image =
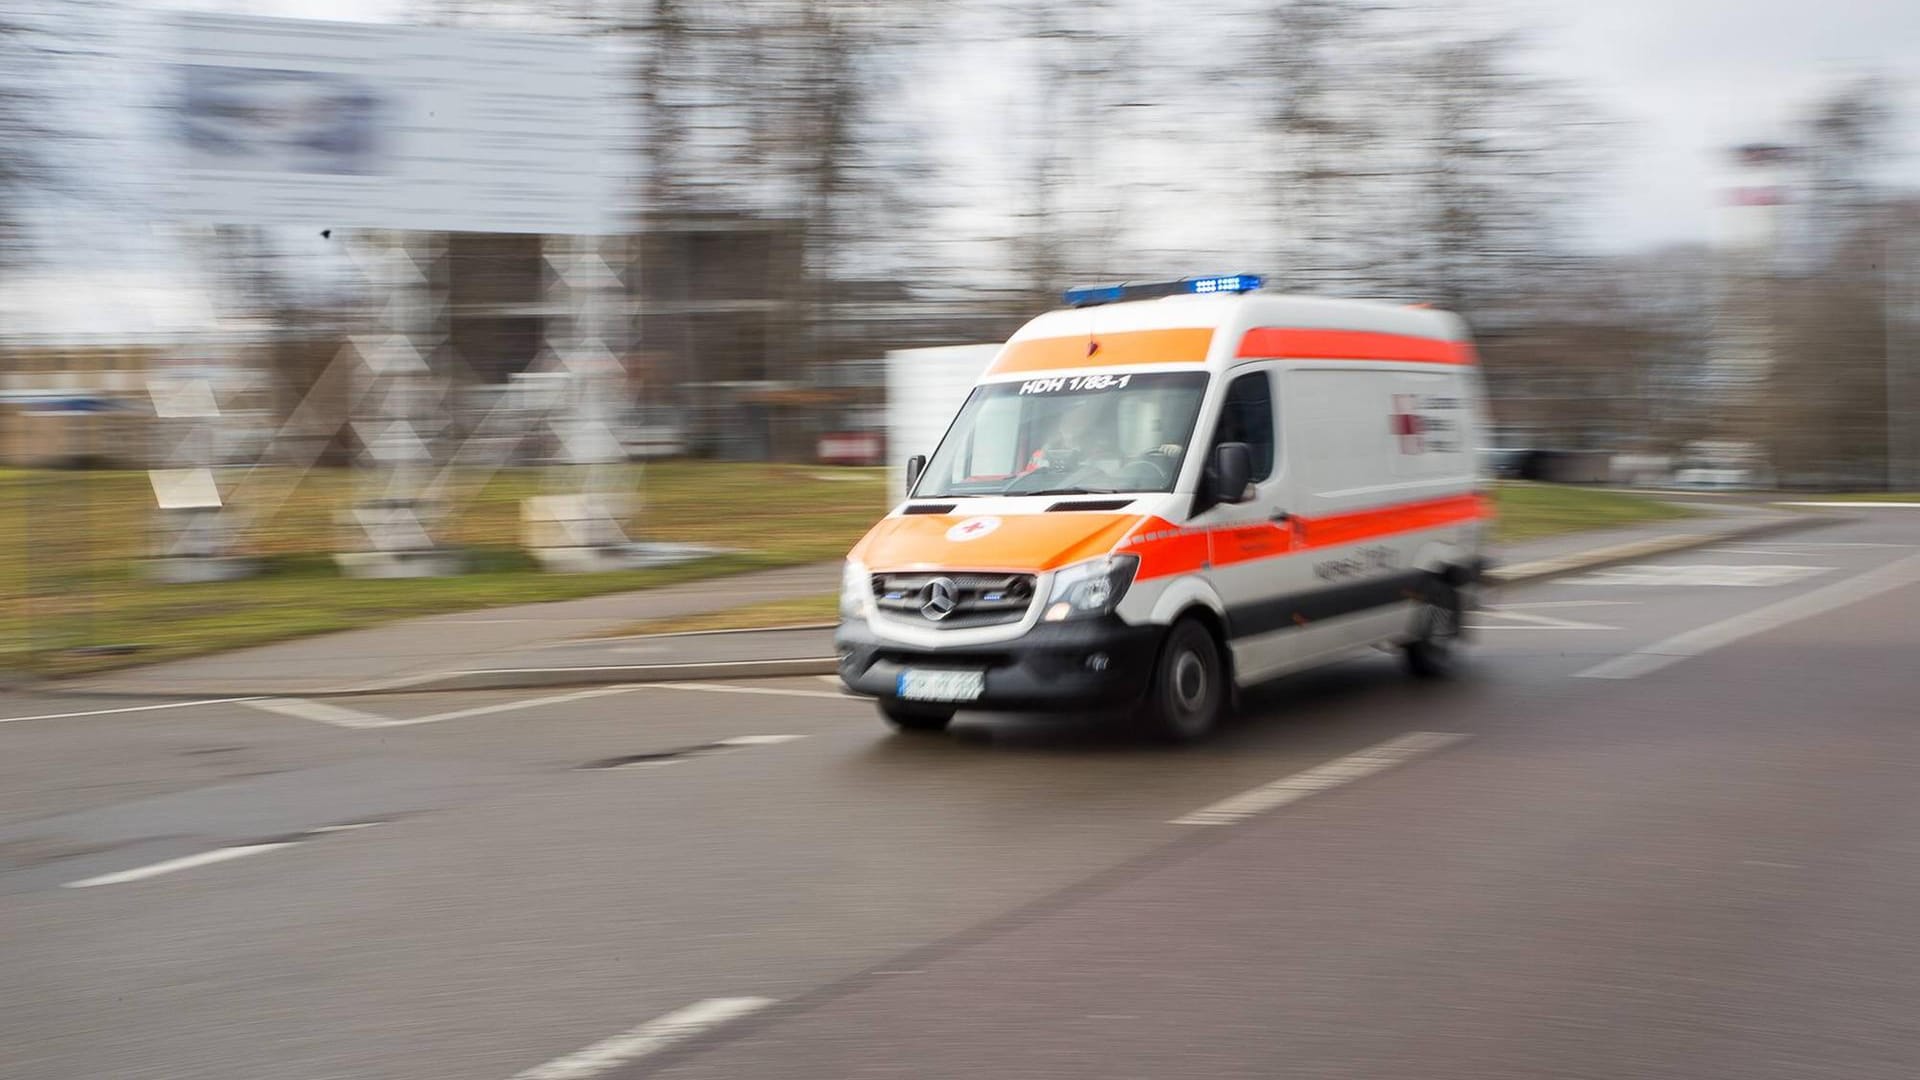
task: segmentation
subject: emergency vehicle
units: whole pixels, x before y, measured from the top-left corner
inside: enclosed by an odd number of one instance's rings
[[[907,498],[855,545],[845,564],[837,639],[840,678],[901,730],[941,731],[959,709],[1127,711],[1171,739],[1191,739],[1208,732],[1242,688],[1370,647],[1398,647],[1415,675],[1448,671],[1482,563],[1489,509],[1477,463],[1483,401],[1473,348],[1458,316],[1420,307],[1264,293],[1252,274],[1069,290],[1068,307],[1033,318],[1005,344],[955,416],[932,456],[908,461]]]

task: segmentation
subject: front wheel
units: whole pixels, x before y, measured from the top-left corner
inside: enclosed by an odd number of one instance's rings
[[[1139,719],[1151,734],[1168,741],[1187,742],[1200,739],[1214,728],[1224,710],[1229,690],[1226,684],[1226,668],[1213,635],[1197,621],[1185,618],[1173,627],[1157,661]]]
[[[956,709],[907,702],[896,699],[881,699],[877,705],[884,719],[895,728],[903,732],[924,733],[936,733],[946,730],[955,715]]]
[[[1417,637],[1403,646],[1403,655],[1408,671],[1419,678],[1435,679],[1449,677],[1457,673],[1462,663],[1460,648],[1463,598],[1460,590],[1436,580],[1429,587],[1426,599],[1417,609],[1414,617]]]

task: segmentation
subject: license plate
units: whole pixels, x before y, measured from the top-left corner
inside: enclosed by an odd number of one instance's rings
[[[978,699],[984,693],[984,672],[978,671],[929,670],[905,670],[898,675],[896,694],[903,699],[947,702],[970,701]]]

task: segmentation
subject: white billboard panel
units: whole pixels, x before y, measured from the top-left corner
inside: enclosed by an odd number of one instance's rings
[[[596,234],[618,231],[613,70],[605,54],[583,39],[420,27],[185,13],[174,18],[163,76],[164,139],[171,170],[170,210],[176,219],[211,223],[412,230]]]

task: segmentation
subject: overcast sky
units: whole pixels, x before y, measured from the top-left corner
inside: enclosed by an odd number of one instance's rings
[[[1891,177],[1920,188],[1920,0],[1478,0],[1479,6],[1535,39],[1528,63],[1585,89],[1604,113],[1619,121],[1614,166],[1599,187],[1604,204],[1592,243],[1610,250],[1633,250],[1712,237],[1716,193],[1730,182],[1723,150],[1742,141],[1781,139],[1822,90],[1850,76],[1874,72],[1891,78],[1901,97],[1901,157],[1890,169]],[[163,3],[123,0],[130,8],[151,12],[179,8],[277,15],[386,21],[427,5],[386,0],[190,0]],[[94,249],[154,249],[152,231],[129,224],[126,230],[92,229]],[[151,96],[126,84],[122,97],[135,102]],[[99,17],[107,12],[76,0],[73,7]],[[104,124],[128,132],[132,124]]]
[[[1827,86],[1850,76],[1875,72],[1894,80],[1903,97],[1901,141],[1907,154],[1890,169],[1900,179],[1920,187],[1920,1],[1913,0],[1503,0],[1519,19],[1540,29],[1540,63],[1587,87],[1624,125],[1624,139],[1603,218],[1618,227],[1608,246],[1641,247],[1674,240],[1704,240],[1710,237],[1714,191],[1728,180],[1719,150],[1743,142],[1783,139],[1792,121]]]

